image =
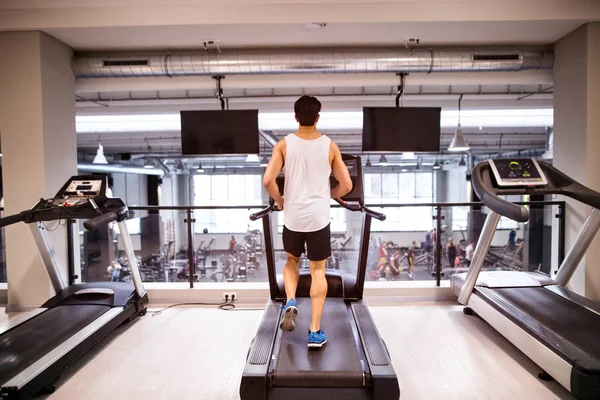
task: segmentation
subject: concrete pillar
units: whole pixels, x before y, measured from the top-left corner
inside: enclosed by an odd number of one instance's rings
[[[581,183],[600,192],[600,117],[600,105],[600,23],[590,23],[576,30],[555,43],[554,94],[554,165],[565,173]],[[600,257],[600,240],[595,238],[580,266],[572,278],[570,284],[571,289],[593,300],[600,300],[600,271],[598,264]],[[571,247],[585,219],[589,214],[589,208],[574,200],[568,200],[566,212],[566,249]]]
[[[17,213],[32,206],[41,197],[52,197],[68,178],[77,173],[77,164],[75,122],[75,83],[71,68],[72,49],[42,32],[8,32],[0,34],[0,86],[0,119],[5,210],[6,215]],[[28,226],[24,224],[16,224],[6,228],[6,243],[8,290],[8,312],[39,305],[53,295],[48,278]],[[67,282],[66,230],[61,226],[49,235],[57,253],[57,258],[63,270],[63,279]],[[51,222],[48,227],[54,227],[58,222]],[[79,248],[77,239],[75,249]]]

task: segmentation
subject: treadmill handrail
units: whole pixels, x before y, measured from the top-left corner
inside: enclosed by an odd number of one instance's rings
[[[368,215],[373,218],[383,221],[386,219],[386,215],[382,213],[377,212],[368,208],[362,204],[357,205],[353,205],[349,204],[341,198],[334,198],[334,201],[343,207],[350,211],[357,212],[362,212]]]
[[[475,192],[485,206],[503,216],[519,222],[527,222],[529,219],[529,210],[526,208],[503,199],[496,194],[500,191],[493,186],[491,178],[491,169],[488,162],[484,162],[477,165],[474,169],[472,175],[472,185]]]
[[[519,222],[527,222],[529,213],[525,207],[520,207],[499,197],[499,195],[521,195],[525,194],[541,196],[559,194],[572,198],[596,209],[600,209],[600,193],[593,190],[581,184],[568,176],[553,166],[542,162],[537,162],[548,182],[546,186],[530,186],[496,187],[493,182],[490,164],[486,161],[479,164],[473,169],[472,178],[473,189],[484,205],[504,216]]]
[[[23,212],[5,217],[1,218],[0,221],[0,228],[14,224],[25,221],[30,213],[27,211],[23,211]]]
[[[123,219],[124,214],[127,212],[127,207],[125,206],[117,210],[102,214],[94,218],[88,220],[83,223],[84,226],[87,230],[92,231],[97,228],[108,224],[114,221],[118,222]]]
[[[270,200],[269,205],[265,208],[257,212],[250,215],[250,219],[251,221],[255,221],[263,218],[269,215],[274,212],[279,210],[278,205],[277,207],[271,199]]]

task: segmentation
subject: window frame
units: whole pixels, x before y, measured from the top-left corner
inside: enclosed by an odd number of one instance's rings
[[[397,219],[392,220],[389,218],[382,222],[374,220],[372,226],[371,232],[417,232],[428,231],[432,229],[432,218],[433,212],[431,208],[418,206],[414,207],[380,208],[375,206],[376,204],[397,203],[409,204],[432,203],[434,194],[434,185],[433,172],[427,171],[414,171],[410,172],[383,172],[365,173],[365,192],[365,203],[373,205],[374,210],[393,215],[398,215]],[[383,187],[384,175],[395,175],[398,186],[397,196],[395,197],[388,195],[396,190],[388,190],[385,197]],[[423,214],[415,218],[409,222],[410,227],[405,229],[408,214],[415,214],[414,208],[426,210]],[[425,197],[423,194],[422,180],[421,178],[427,174],[430,188],[425,189]],[[375,186],[379,188],[380,195],[371,192]],[[424,216],[426,213],[429,224],[423,222],[421,227],[418,221],[425,221]],[[402,189],[402,185],[409,184],[408,196],[407,191]],[[378,186],[373,180],[377,180],[378,175],[380,182]],[[392,177],[391,181],[395,181]]]

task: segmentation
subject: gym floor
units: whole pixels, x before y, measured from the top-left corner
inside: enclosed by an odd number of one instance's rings
[[[249,344],[257,329],[262,314],[260,310],[222,311],[210,308],[171,308],[154,317],[150,311],[146,316],[119,329],[117,335],[99,345],[83,360],[73,367],[54,394],[44,397],[51,400],[149,399],[187,399],[220,400],[239,399],[238,388]],[[428,305],[370,306],[371,311],[380,332],[387,344],[399,378],[402,400],[469,399],[477,400],[492,399],[572,399],[568,392],[554,382],[542,382],[537,377],[538,367],[482,320],[464,315],[460,306],[436,303]],[[0,307],[0,320],[8,317]]]

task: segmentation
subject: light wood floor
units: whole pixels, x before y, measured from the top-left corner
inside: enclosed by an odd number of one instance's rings
[[[239,399],[238,388],[249,344],[257,329],[262,311],[222,311],[205,308],[177,308],[168,310],[153,318],[150,314],[120,329],[118,336],[101,344],[86,359],[72,369],[56,392],[46,398],[51,400],[150,399],[185,399],[220,400]],[[402,400],[490,399],[572,399],[557,383],[544,383],[537,379],[538,368],[483,321],[463,314],[461,307],[450,305],[371,306],[371,311],[391,354],[400,383]]]

